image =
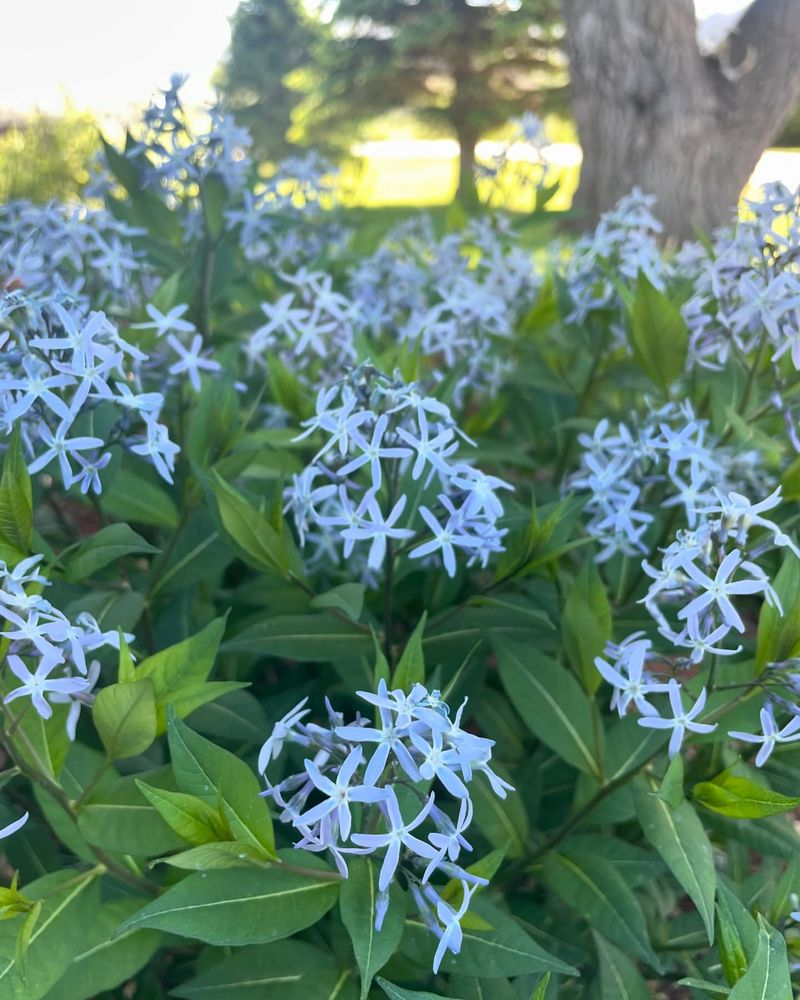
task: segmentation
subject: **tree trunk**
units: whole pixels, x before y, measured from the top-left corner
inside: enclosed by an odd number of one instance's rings
[[[572,105],[584,156],[575,206],[583,223],[588,225],[635,186],[658,197],[655,211],[670,236],[691,237],[697,229],[708,231],[727,221],[741,191],[765,147],[775,138],[800,98],[800,4],[795,0],[756,0],[723,50],[708,58],[701,55],[697,45],[693,0],[563,0],[573,97]]]
[[[456,131],[456,136],[459,148],[459,177],[456,197],[460,204],[468,211],[474,210],[478,205],[478,198],[475,179],[475,149],[477,142],[477,136],[473,130],[466,126],[457,126]]]

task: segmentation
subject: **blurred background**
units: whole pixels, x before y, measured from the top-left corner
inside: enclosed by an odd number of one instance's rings
[[[638,136],[648,136],[648,114],[662,135],[675,128],[675,146],[688,143],[681,124],[697,112],[682,94],[676,101],[680,125],[649,95],[672,70],[660,61],[672,31],[690,31],[704,64],[714,63],[726,87],[740,89],[761,73],[742,27],[765,3],[782,8],[784,0],[674,0],[683,15],[660,24],[651,2],[592,0],[348,0],[139,0],[134,4],[100,0],[28,0],[7,10],[0,45],[0,198],[77,198],[102,134],[115,141],[136,122],[155,89],[167,85],[173,73],[189,74],[183,97],[198,108],[221,94],[254,137],[253,153],[265,166],[313,148],[340,166],[335,191],[345,205],[375,208],[448,205],[456,197],[469,209],[485,176],[493,182],[492,198],[511,210],[530,211],[532,190],[524,181],[524,163],[545,159],[557,181],[547,208],[564,211],[573,203],[582,157],[576,118],[594,91],[602,104],[588,112],[600,122],[604,147],[592,136],[592,158],[612,160],[614,145],[623,146],[626,162],[636,160],[635,142],[624,114],[600,120],[623,84],[605,71],[602,45],[612,40],[623,61],[627,44],[646,57],[635,81]],[[732,191],[744,183],[778,179],[796,187],[800,177],[800,114],[796,109],[800,81],[776,78],[779,109],[766,124],[762,109],[743,99],[737,123],[760,116],[763,126],[728,140],[711,137],[711,124],[689,129],[691,146],[706,134]],[[714,178],[698,176],[707,167],[683,153],[682,167],[702,188],[717,188]],[[737,163],[726,167],[725,141],[748,147]],[[640,153],[642,186],[658,188],[658,178]],[[616,192],[611,180],[589,208],[602,209]],[[630,187],[640,174],[610,167],[619,175],[616,187]],[[496,177],[499,149],[506,149],[507,183]],[[626,6],[631,39],[613,21]],[[715,222],[695,204],[690,224]],[[538,129],[530,114],[544,122],[544,135]],[[614,88],[612,100],[602,94],[603,87]],[[582,32],[597,52],[588,52]]]

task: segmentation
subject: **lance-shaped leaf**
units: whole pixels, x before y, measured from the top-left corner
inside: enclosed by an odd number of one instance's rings
[[[634,800],[638,818],[645,836],[661,856],[678,882],[693,901],[703,920],[710,945],[714,939],[714,903],[716,887],[716,877],[712,848],[701,822],[690,803],[683,799],[674,809],[642,778],[634,782]]]
[[[575,767],[600,778],[600,771],[595,752],[595,739],[590,702],[573,675],[550,658],[539,654],[529,646],[511,642],[495,637],[493,641],[497,654],[501,680],[512,702],[531,731],[544,743]]]
[[[140,754],[147,750],[156,738],[157,724],[155,693],[153,682],[148,678],[127,683],[117,683],[102,689],[97,693],[92,709],[93,720],[110,760],[114,760]]]
[[[349,876],[342,884],[339,901],[342,920],[350,936],[361,979],[361,1000],[366,1000],[375,973],[381,969],[391,957],[398,945],[403,934],[406,909],[406,896],[397,884],[393,883],[389,891],[389,903],[379,932],[375,927],[376,905],[378,894],[378,874],[371,859],[355,857],[349,864]]]
[[[340,880],[327,871],[314,875],[299,874],[276,867],[270,870],[235,869],[193,873],[169,889],[122,924],[122,931],[150,927],[220,946],[225,945],[236,946],[271,942],[291,935],[317,922],[336,903]]]

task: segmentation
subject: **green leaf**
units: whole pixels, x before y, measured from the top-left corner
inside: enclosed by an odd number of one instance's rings
[[[611,608],[602,582],[593,559],[586,557],[580,570],[567,593],[561,622],[565,652],[587,692],[592,695],[599,687],[602,679],[594,664],[595,658],[603,653],[606,644],[611,637]]]
[[[428,991],[420,991],[412,990],[400,987],[386,980],[381,977],[377,977],[376,981],[386,995],[391,1000],[448,1000],[440,994],[434,994]]]
[[[264,513],[256,508],[237,490],[222,479],[216,471],[211,472],[211,485],[217,500],[220,516],[224,529],[236,544],[244,559],[259,570],[270,572],[275,572],[284,577],[288,576],[290,568],[290,558],[285,541]]]
[[[441,964],[442,972],[488,979],[550,971],[567,975],[577,975],[575,969],[541,948],[535,940],[525,932],[513,917],[507,915],[483,896],[474,897],[469,908],[490,926],[491,930],[476,930],[464,928],[460,955],[445,954]],[[406,933],[402,943],[403,950],[418,964],[429,967],[437,943],[422,921],[415,916],[406,920]]]
[[[192,979],[173,989],[169,995],[189,1000],[258,1000],[305,1000],[333,996],[339,973],[330,955],[320,949],[302,941],[284,940],[273,944],[246,947],[208,968]]]
[[[211,944],[236,946],[271,942],[291,935],[315,923],[335,904],[339,890],[339,879],[299,874],[276,867],[272,870],[234,869],[191,874],[165,892],[123,924],[125,930],[151,927]]]
[[[232,689],[229,685],[222,687],[206,684],[206,679],[212,668],[225,628],[225,618],[217,618],[198,633],[147,658],[137,667],[135,675],[138,679],[149,678],[154,687],[157,717],[157,730],[159,734],[165,732],[167,707],[171,704],[176,714],[180,716],[188,714],[200,705]]]
[[[309,602],[311,608],[324,610],[330,608],[340,610],[355,622],[359,620],[363,609],[365,589],[364,584],[346,583],[335,587],[324,593],[316,596]]]
[[[134,553],[154,553],[159,551],[134,531],[127,524],[117,523],[101,529],[81,544],[67,562],[65,569],[65,578],[72,583],[86,579],[118,558]]]
[[[530,833],[528,815],[521,795],[511,793],[503,800],[493,792],[487,779],[482,775],[476,775],[470,786],[475,821],[478,827],[492,846],[496,848],[507,847],[509,856],[516,858],[522,857],[526,850]],[[493,762],[493,766],[501,778],[509,780],[508,772],[500,765]]]
[[[168,737],[173,769],[180,789],[185,793],[196,796],[214,806],[221,800],[223,811],[235,840],[250,846],[269,858],[275,858],[274,834],[268,807],[264,799],[260,797],[260,784],[250,768],[239,758],[195,733],[170,712],[168,723]]]
[[[349,863],[349,876],[342,883],[339,899],[342,920],[350,936],[361,979],[361,1000],[366,1000],[375,973],[381,969],[392,956],[402,937],[406,911],[406,896],[395,882],[389,889],[389,903],[380,932],[375,930],[375,916],[378,893],[378,876],[371,859],[355,857]]]
[[[272,656],[304,662],[328,662],[343,658],[355,658],[369,655],[374,647],[370,633],[352,623],[325,613],[311,615],[279,615],[245,628],[222,646],[225,651],[239,653],[251,653],[261,656]]]
[[[93,721],[110,760],[134,756],[147,750],[156,738],[156,707],[154,686],[150,678],[126,683],[117,683],[102,689],[97,693],[92,709]]]
[[[630,314],[629,337],[634,355],[646,374],[666,393],[674,382],[683,374],[688,346],[688,331],[678,305],[662,292],[655,288],[644,273],[639,271],[633,303]]]
[[[0,479],[0,539],[26,555],[30,551],[33,523],[32,487],[22,448],[19,421],[14,426],[9,438]]]
[[[155,931],[144,930],[115,937],[115,932],[123,920],[139,909],[145,900],[128,897],[107,903],[97,909],[82,929],[81,943],[64,974],[47,994],[47,1000],[89,1000],[115,988],[133,977],[150,959],[161,942],[161,934]]]
[[[208,843],[168,856],[156,859],[153,864],[162,863],[186,870],[202,871],[240,867],[246,867],[253,864],[263,865],[265,860],[263,851],[257,850],[245,844],[233,841],[218,841],[214,843]]]
[[[217,173],[208,173],[203,181],[201,188],[201,198],[204,218],[208,234],[212,240],[217,241],[224,231],[224,212],[228,197],[227,188],[222,178]]]
[[[499,671],[503,685],[509,697],[534,735],[576,768],[600,778],[600,769],[593,750],[594,740],[591,706],[587,697],[572,674],[547,657],[530,648],[495,637],[493,643],[497,654]]]
[[[542,879],[562,900],[569,907],[581,915],[591,926],[602,929],[603,935],[627,953],[635,955],[659,971],[661,966],[649,943],[645,921],[638,901],[622,875],[602,856],[591,858],[585,855],[574,856],[566,852],[547,855],[542,873]]]
[[[206,802],[192,795],[149,786],[144,781],[136,780],[137,786],[147,800],[153,805],[169,827],[183,839],[192,844],[199,845],[215,842],[225,838],[225,829],[218,812]]]
[[[800,653],[800,561],[791,553],[787,553],[783,563],[773,582],[780,604],[776,602],[764,602],[761,607],[758,626],[756,649],[756,666],[759,673],[769,662],[780,662],[793,657]]]
[[[759,915],[759,935],[757,951],[744,976],[738,981],[729,994],[731,1000],[792,1000],[793,995],[785,939]]]
[[[25,886],[25,893],[31,899],[42,904],[36,923],[30,930],[25,951],[25,976],[20,968],[17,944],[18,924],[11,920],[0,923],[0,995],[5,1000],[35,1000],[44,996],[63,974],[82,945],[86,931],[99,907],[99,871],[93,868],[76,881],[74,871],[66,870],[47,875]]]
[[[651,994],[646,982],[633,961],[622,951],[605,940],[603,936],[595,931],[594,938],[599,960],[600,978],[600,1000],[649,1000]]]
[[[422,616],[408,640],[399,661],[396,666],[392,680],[392,687],[401,689],[406,692],[410,691],[415,683],[425,683],[425,662],[422,647],[422,640],[427,620],[427,612],[423,612]]]
[[[162,488],[140,474],[122,467],[115,476],[109,488],[103,492],[102,500],[104,511],[121,520],[159,527],[176,529],[181,519],[178,510],[168,493]]]
[[[748,778],[737,776],[726,770],[709,782],[700,782],[694,786],[693,792],[694,800],[711,811],[733,818],[742,819],[757,819],[778,814],[800,807],[800,797],[785,796],[769,789]]]
[[[719,882],[717,894],[717,944],[724,973],[729,984],[734,985],[745,973],[748,963],[755,955],[758,945],[758,926],[742,902],[724,883]]]
[[[729,988],[713,982],[693,977],[687,977],[678,981],[678,986],[684,986],[694,991],[700,991],[708,994],[713,997],[728,997],[730,992]]]
[[[690,803],[684,800],[674,809],[657,793],[651,790],[645,778],[639,778],[633,784],[636,811],[644,835],[660,855],[678,882],[693,901],[702,918],[710,945],[714,939],[714,903],[716,887],[716,876],[712,848],[702,824]]]
[[[684,768],[682,755],[678,754],[670,761],[657,794],[673,810],[677,809],[684,800]]]
[[[89,843],[107,850],[137,857],[148,857],[162,855],[186,845],[168,826],[155,809],[143,796],[136,786],[134,777],[125,777],[97,788],[80,810],[78,816],[78,830]]]

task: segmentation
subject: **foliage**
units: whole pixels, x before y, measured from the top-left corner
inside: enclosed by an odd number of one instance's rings
[[[0,208],[0,408],[4,432],[0,498],[3,796],[0,824],[9,875],[0,891],[0,994],[28,1000],[118,995],[201,997],[643,997],[684,988],[699,996],[789,998],[796,983],[800,921],[796,768],[800,742],[797,519],[800,203],[776,187],[729,229],[665,256],[648,199],[635,192],[590,235],[533,258],[504,215],[409,220],[371,247],[327,207],[326,176],[296,160],[265,182],[248,161],[246,135],[216,106],[204,130],[185,121],[178,80],[158,96],[124,150],[105,146],[106,172],[92,181],[102,207],[10,203]]]
[[[54,117],[39,113],[0,132],[0,204],[16,199],[29,199],[38,203],[54,198],[61,199],[77,198],[89,175],[90,163],[99,146],[97,127],[90,115],[67,109],[62,116]]]
[[[304,12],[295,0],[245,0],[237,8],[232,19],[230,48],[218,74],[218,83],[238,121],[250,130],[257,158],[274,160],[285,155],[292,144],[287,135],[293,123],[293,113],[305,95],[291,79],[297,76],[310,58],[310,51],[319,33],[318,26]]]

